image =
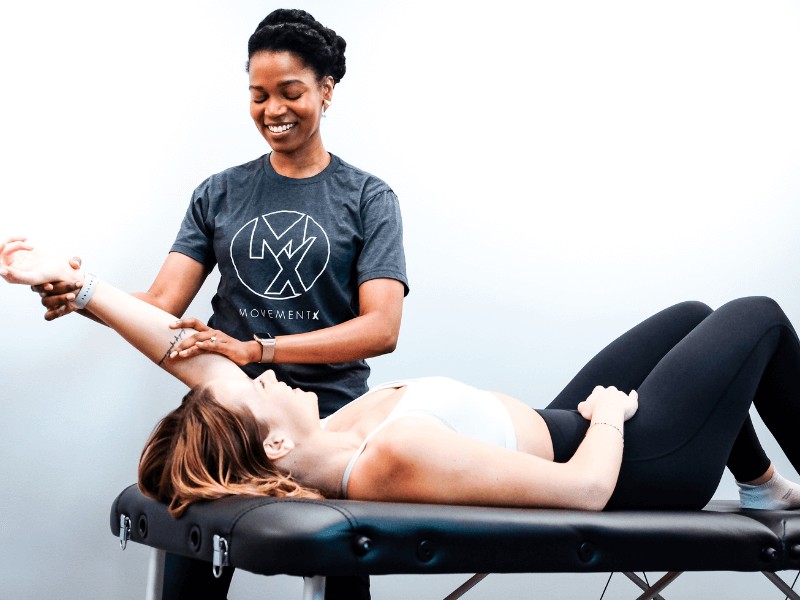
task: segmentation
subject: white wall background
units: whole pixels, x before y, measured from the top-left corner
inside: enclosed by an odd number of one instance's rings
[[[348,40],[348,74],[338,87],[323,132],[329,150],[390,182],[402,200],[412,292],[407,299],[400,345],[394,355],[373,360],[374,381],[439,372],[516,395],[542,407],[589,357],[619,332],[666,305],[691,297],[717,306],[729,298],[752,294],[773,295],[800,324],[797,260],[800,255],[800,5],[797,1],[671,0],[437,2],[410,0],[311,0],[301,5]],[[0,235],[23,233],[84,258],[86,267],[128,290],[147,288],[167,252],[193,189],[206,176],[267,151],[250,120],[244,66],[247,36],[274,4],[244,0],[117,3],[45,0],[34,3],[4,3],[0,9],[0,165]],[[184,390],[104,329],[76,316],[47,325],[35,298],[25,287],[0,289],[0,457],[0,598],[141,598],[148,552],[136,546],[121,554],[107,524],[111,501],[134,478],[138,453],[154,422],[174,405]],[[541,595],[599,598],[606,576],[501,576],[474,589],[471,598],[518,597],[534,590]],[[760,576],[691,574],[674,584],[670,597],[694,597],[689,585],[732,598],[772,597],[771,585]],[[375,599],[442,596],[460,577],[374,577]],[[230,595],[237,600],[289,594],[297,582],[238,574]],[[616,576],[605,598],[635,596],[635,587]],[[785,474],[797,476],[767,434],[766,445]],[[189,312],[208,318],[210,285]],[[734,497],[729,478],[717,494]]]

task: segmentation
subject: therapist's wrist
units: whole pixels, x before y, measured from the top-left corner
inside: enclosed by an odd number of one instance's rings
[[[261,345],[257,340],[252,340],[245,343],[248,349],[248,353],[249,363],[260,363],[262,349]]]
[[[271,337],[259,337],[256,333],[253,338],[260,347],[260,353],[256,362],[264,364],[269,364],[274,362],[275,351],[276,347],[276,340]]]

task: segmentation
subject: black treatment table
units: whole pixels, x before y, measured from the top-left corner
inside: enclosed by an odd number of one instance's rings
[[[111,528],[123,547],[130,541],[157,548],[151,563],[148,598],[160,599],[164,551],[208,561],[218,575],[227,565],[263,575],[285,574],[305,578],[304,600],[322,600],[327,575],[355,575],[477,573],[446,599],[457,599],[489,573],[562,573],[623,572],[643,590],[640,599],[654,598],[683,571],[729,571],[762,572],[792,600],[800,599],[774,572],[800,569],[800,511],[742,511],[734,501],[712,501],[703,511],[671,511],[663,510],[591,512],[549,509],[520,509],[330,500],[301,500],[235,496],[191,506],[179,520],[169,516],[165,505],[145,496],[132,484],[117,497],[110,513]],[[667,572],[652,587],[635,575],[636,571]]]

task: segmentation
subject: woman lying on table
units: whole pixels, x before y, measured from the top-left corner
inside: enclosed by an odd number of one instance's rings
[[[743,508],[779,509],[800,507],[800,487],[779,475],[759,444],[747,413],[753,403],[794,467],[800,467],[800,347],[796,333],[780,307],[767,297],[738,298],[714,311],[699,302],[684,302],[658,313],[618,338],[591,360],[547,409],[534,410],[520,401],[445,378],[412,379],[381,385],[320,421],[315,395],[279,383],[270,371],[252,381],[229,358],[205,352],[189,360],[171,360],[172,348],[191,331],[176,332],[168,327],[175,318],[18,239],[0,245],[0,273],[8,282],[29,284],[72,279],[83,283],[75,304],[90,311],[148,357],[192,388],[181,404],[158,424],[142,452],[138,481],[144,492],[168,504],[177,517],[193,502],[240,494],[503,506],[584,508],[700,508],[713,496],[727,463],[738,483]]]

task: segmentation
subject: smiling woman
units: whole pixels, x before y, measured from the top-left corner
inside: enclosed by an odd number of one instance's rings
[[[346,39],[347,71],[319,128],[326,150],[390,183],[401,200],[408,268],[416,288],[405,304],[398,350],[384,359],[368,359],[373,383],[433,371],[504,391],[542,407],[605,340],[667,304],[699,296],[715,307],[728,298],[764,293],[776,298],[795,324],[800,322],[797,268],[800,258],[800,43],[800,1],[765,2],[596,0],[470,3],[393,0],[306,0],[295,3]],[[83,255],[87,269],[107,276],[125,290],[147,290],[169,250],[194,188],[209,175],[271,151],[250,117],[246,42],[264,16],[282,3],[163,1],[7,2],[0,18],[3,83],[4,191],[0,206],[0,233],[29,233],[70,254]],[[138,455],[156,420],[179,403],[186,387],[109,340],[109,331],[75,316],[45,324],[26,288],[0,288],[0,322],[4,331],[0,476],[10,487],[0,492],[6,544],[2,597],[85,597],[85,572],[102,597],[137,600],[148,555],[116,553],[108,545],[108,500],[135,478]],[[565,586],[549,596],[580,597],[606,577],[564,575],[502,580],[501,588],[469,592],[481,600],[529,596],[531,587]],[[311,327],[317,310],[292,310],[293,300],[268,301],[252,293],[241,321],[267,323],[302,316]],[[229,598],[292,597],[292,582],[276,577],[265,583],[237,570]],[[431,580],[418,585],[403,576],[373,578],[373,597],[390,600],[436,595]],[[187,315],[209,319],[217,274],[212,272]],[[781,473],[796,476],[755,413],[754,424]],[[760,591],[733,576],[716,589],[719,596],[758,597]],[[725,477],[716,497],[736,498],[735,484]],[[256,232],[271,233],[263,219]]]
[[[149,290],[135,296],[177,318],[183,315],[213,269],[218,268],[221,279],[212,302],[213,312],[208,324],[193,318],[180,319],[171,326],[177,330],[192,329],[191,334],[175,336],[161,361],[179,363],[203,355],[226,356],[253,379],[263,373],[268,362],[284,383],[313,392],[322,414],[328,415],[366,391],[370,369],[364,360],[394,351],[398,340],[404,297],[408,291],[399,201],[388,184],[329,153],[323,143],[319,124],[345,71],[345,39],[301,10],[278,9],[262,20],[248,40],[250,115],[272,152],[209,177],[196,188],[172,248]],[[228,582],[210,582],[206,565],[169,556],[164,600],[193,594],[225,598]],[[71,280],[47,282],[39,287],[49,320],[72,312],[79,285]],[[348,589],[335,583],[329,587],[326,598],[368,598],[367,586],[358,581]]]
[[[249,61],[250,89],[251,93],[250,112],[256,125],[275,153],[273,165],[279,171],[292,172],[292,176],[301,177],[307,172],[315,174],[330,161],[327,154],[318,152],[321,148],[320,118],[332,96],[334,81],[331,76],[325,76],[320,83],[317,76],[299,57],[287,52],[262,51],[254,55]]]

